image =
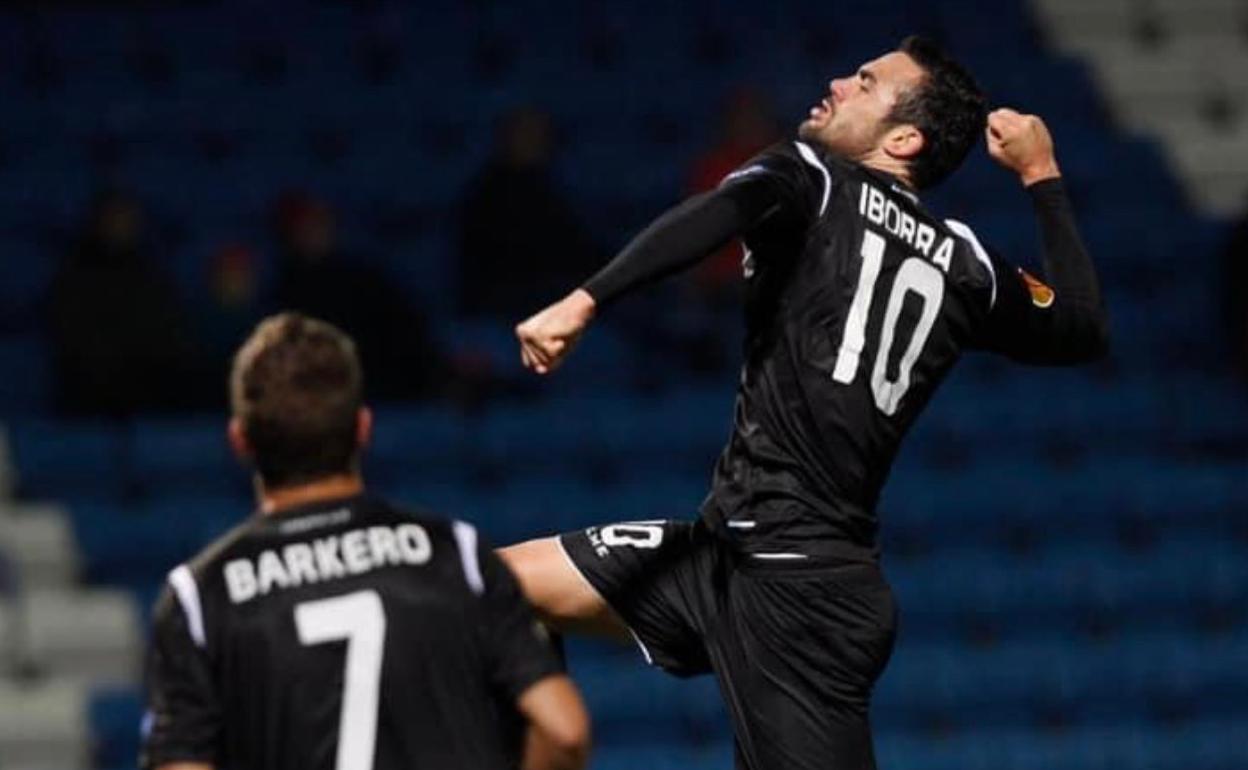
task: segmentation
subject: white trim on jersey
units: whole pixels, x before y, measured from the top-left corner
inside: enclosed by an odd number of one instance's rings
[[[475,594],[483,595],[485,587],[478,560],[477,547],[478,538],[476,530],[473,526],[461,521],[454,521],[452,528],[460,554],[461,562],[467,583]]]
[[[563,544],[561,538],[556,535],[553,540],[571,568],[588,588],[618,617],[630,633],[641,652],[646,663],[652,666],[656,665],[650,652],[645,644],[632,628],[623,620],[623,616],[618,612],[611,605],[592,584],[576,564]]]
[[[196,645],[201,648],[206,648],[206,640],[201,603],[197,585],[193,574],[188,565],[183,564],[177,567],[168,574],[168,581],[176,595],[186,617],[189,632]]]
[[[806,163],[820,171],[823,177],[824,185],[822,199],[818,215],[822,216],[825,211],[829,201],[831,184],[829,172],[811,148],[803,142],[794,142],[799,154]]]
[[[920,199],[918,195],[912,191],[905,188],[895,183],[890,185],[890,189],[895,193],[901,195],[916,204],[920,204]]]
[[[757,526],[757,522],[753,520],[727,520],[726,524],[729,528],[746,529],[751,529]]]
[[[986,251],[970,227],[960,221],[946,218],[945,223],[954,233],[970,244],[976,257],[987,269],[992,279],[992,287],[990,303],[990,309],[995,306],[997,294],[997,277],[991,261]]]
[[[720,185],[722,185],[736,179],[749,175],[759,173],[769,173],[767,168],[759,164],[755,164],[748,167],[736,170],[728,174],[721,180]]]
[[[753,558],[764,560],[800,560],[809,558],[807,555],[798,553],[779,552],[777,553],[753,553],[749,555]]]

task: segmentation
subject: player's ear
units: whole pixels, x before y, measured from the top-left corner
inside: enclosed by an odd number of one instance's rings
[[[901,124],[891,128],[885,136],[884,147],[886,153],[892,157],[903,160],[909,160],[921,153],[926,145],[926,140],[923,134],[916,126],[909,124]]]
[[[367,407],[361,406],[357,412],[356,421],[356,444],[359,449],[364,449],[371,443],[374,420],[372,411]]]
[[[233,452],[238,459],[245,463],[249,463],[253,455],[252,449],[246,435],[242,420],[238,417],[232,417],[228,423],[227,432],[228,441]]]

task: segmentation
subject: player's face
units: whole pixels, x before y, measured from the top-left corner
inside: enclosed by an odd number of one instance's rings
[[[812,107],[808,117],[800,126],[799,134],[803,140],[815,142],[840,155],[855,159],[864,157],[879,145],[889,127],[887,119],[898,100],[908,89],[919,86],[925,74],[917,63],[906,54],[894,51],[861,66],[855,74],[831,81],[828,94],[820,103]]]

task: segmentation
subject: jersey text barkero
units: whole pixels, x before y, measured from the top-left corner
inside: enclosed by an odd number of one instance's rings
[[[203,762],[222,768],[405,770],[414,767],[472,770],[515,768],[522,747],[523,725],[515,704],[525,689],[562,669],[510,572],[469,524],[407,513],[374,498],[360,497],[255,516],[170,573],[168,584],[155,609],[147,675],[148,707],[141,765],[150,768],[173,762]]]

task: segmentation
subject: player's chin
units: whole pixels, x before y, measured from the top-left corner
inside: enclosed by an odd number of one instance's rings
[[[821,130],[824,126],[823,122],[810,118],[801,123],[798,128],[798,136],[803,140],[810,141],[819,139]]]

